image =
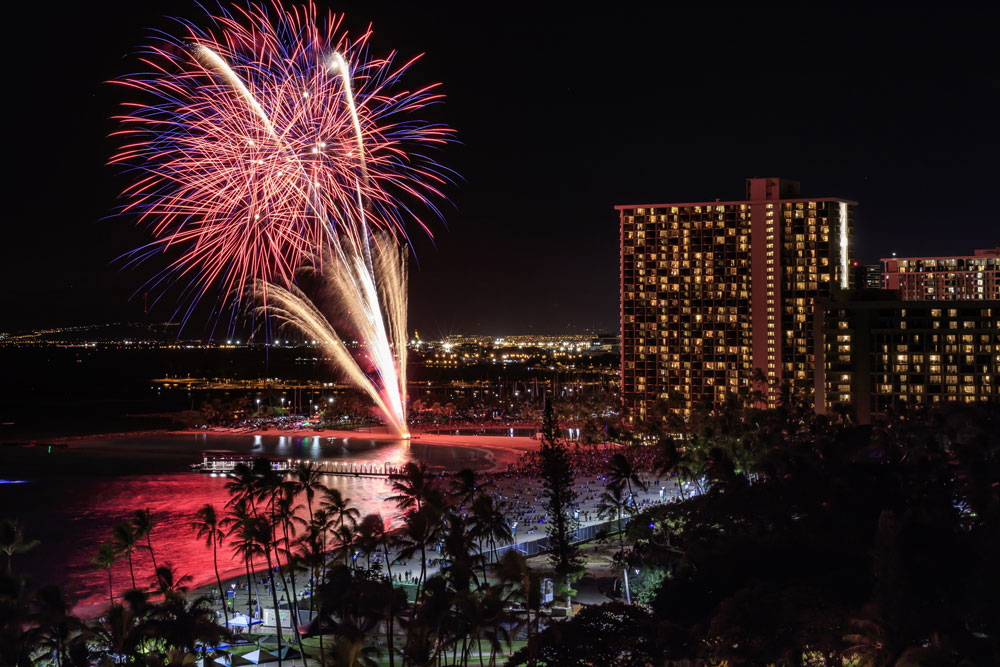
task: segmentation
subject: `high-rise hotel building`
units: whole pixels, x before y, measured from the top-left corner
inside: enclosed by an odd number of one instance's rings
[[[976,250],[973,255],[933,257],[882,258],[882,263],[886,289],[899,290],[903,300],[1000,300],[1000,247]]]
[[[1000,395],[1000,301],[973,299],[944,300],[900,299],[900,290],[862,290],[838,293],[816,304],[816,383],[815,408],[818,413],[847,412],[859,423],[869,423],[874,415],[885,414],[897,405],[934,403],[954,401],[973,402],[996,400]]]
[[[835,286],[847,289],[850,278],[850,253],[855,203],[841,198],[801,198],[797,182],[776,178],[748,178],[745,200],[615,206],[620,214],[622,361],[623,400],[630,419],[645,419],[655,401],[663,398],[684,415],[704,401],[718,402],[727,394],[753,385],[757,368],[772,388],[787,382],[803,400],[812,401],[814,386],[813,312],[815,299],[830,295]],[[779,392],[773,388],[767,391],[768,404],[773,404]]]

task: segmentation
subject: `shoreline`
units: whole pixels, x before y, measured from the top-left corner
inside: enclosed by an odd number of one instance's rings
[[[235,590],[234,604],[230,611],[230,617],[234,614],[246,614],[250,596],[256,597],[256,588],[261,592],[256,604],[262,613],[252,618],[263,618],[263,609],[269,609],[273,606],[268,578],[268,566],[256,562],[251,572],[252,581],[247,582],[245,569],[234,575],[220,572],[223,591]],[[614,522],[596,514],[597,491],[603,490],[602,474],[576,474],[574,486],[580,498],[579,528],[586,528]],[[541,480],[536,477],[515,477],[481,481],[508,498],[531,496],[533,500],[541,500]],[[544,522],[529,519],[523,523],[517,522],[513,541],[499,547],[513,546],[515,550],[524,545],[547,537]],[[655,476],[649,473],[639,473],[648,483],[648,491],[637,491],[636,496],[641,505],[668,502],[677,496],[677,482],[664,480],[664,487],[669,489],[663,498],[659,496],[658,487],[652,483]],[[218,622],[223,624],[222,603],[219,599],[219,588],[213,573],[209,581],[195,586],[183,592],[189,600],[204,596],[208,597],[213,610],[218,612]],[[414,586],[414,579],[407,580],[403,573],[417,574],[420,569],[419,556],[415,555],[409,559],[392,563],[393,582],[398,586]],[[74,613],[85,618],[97,618],[107,606],[106,598],[103,602],[74,608]],[[302,593],[307,589],[308,573],[300,568],[296,577],[296,588],[300,603],[308,604],[308,597]],[[427,576],[432,577],[440,568],[440,552],[432,546],[428,548]],[[275,583],[278,587],[279,605],[286,605],[291,599],[291,586],[286,593],[276,572]],[[289,571],[287,561],[275,565],[287,576]],[[267,628],[273,633],[274,626],[260,624],[256,635]],[[609,568],[607,563],[587,569],[597,571]],[[545,551],[526,557],[530,559],[542,557]],[[283,625],[283,635],[289,633],[290,627]],[[534,507],[527,511],[536,513],[542,508]],[[518,515],[516,508],[511,510],[511,514]],[[116,595],[116,601],[120,601],[120,595]],[[254,584],[258,579],[265,582]],[[299,606],[305,612],[305,606]]]
[[[413,455],[417,460],[428,455],[419,451],[423,447],[453,448],[476,452],[477,465],[462,464],[490,477],[483,482],[494,485],[495,493],[515,502],[508,516],[511,522],[518,522],[514,544],[533,541],[544,535],[545,527],[541,518],[540,480],[517,471],[517,466],[524,454],[538,451],[541,443],[529,436],[489,435],[462,435],[416,432],[413,438],[405,441],[405,448],[415,448]],[[211,448],[211,437],[244,439],[251,437],[283,438],[352,439],[384,444],[399,443],[400,439],[386,432],[362,432],[350,430],[301,428],[297,429],[272,428],[268,429],[214,428],[210,429],[160,430],[85,435],[37,440],[31,444],[42,447],[49,444],[74,452],[79,457],[116,455],[127,451],[128,439],[206,437],[205,449]],[[576,488],[581,495],[581,526],[601,523],[594,514],[595,499],[602,487],[599,468],[578,472]],[[197,572],[180,572],[195,575],[195,585],[187,595],[205,594],[217,589],[213,572],[199,568]],[[236,561],[220,563],[225,588],[247,578]],[[74,605],[74,612],[88,618],[99,616],[107,604],[107,597],[102,604],[96,596],[86,602]],[[394,574],[418,570],[418,565],[400,563],[393,566]],[[236,611],[246,608],[246,589],[238,590]],[[267,574],[266,565],[258,564],[252,577],[259,578]],[[452,426],[441,429],[476,428],[472,426]],[[588,516],[584,519],[584,506],[589,506]],[[391,515],[394,511],[387,506],[384,511]],[[263,607],[270,607],[265,598]],[[493,428],[513,428],[505,425]],[[458,469],[454,464],[448,469]]]
[[[98,450],[130,438],[183,437],[272,437],[368,440],[383,444],[403,442],[411,446],[456,447],[477,450],[490,464],[480,472],[503,472],[508,464],[515,463],[523,453],[537,450],[541,443],[528,436],[464,435],[441,434],[414,430],[410,439],[401,439],[389,432],[304,428],[288,429],[278,428],[250,429],[231,427],[213,427],[204,429],[193,428],[176,430],[163,429],[42,438],[18,442],[1,442],[0,446],[23,447],[45,447],[50,446],[81,452],[91,448]],[[512,428],[505,426],[496,428]]]

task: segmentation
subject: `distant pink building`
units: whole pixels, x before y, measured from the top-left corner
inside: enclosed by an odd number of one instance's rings
[[[900,290],[903,301],[930,300],[1000,300],[1000,246],[990,249],[976,250],[973,256],[886,258],[881,259],[886,289]]]

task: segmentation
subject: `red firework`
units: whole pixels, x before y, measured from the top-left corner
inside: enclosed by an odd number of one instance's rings
[[[409,91],[400,82],[417,58],[398,64],[395,52],[383,58],[369,58],[370,29],[353,39],[342,29],[343,16],[320,13],[312,2],[302,6],[257,5],[212,16],[207,29],[182,21],[182,35],[143,50],[141,59],[147,71],[117,81],[147,101],[126,103],[116,134],[123,142],[112,163],[126,166],[136,179],[122,194],[128,200],[123,209],[149,226],[156,240],[130,254],[136,262],[174,247],[180,253],[150,282],[156,285],[181,281],[189,315],[195,303],[217,283],[223,299],[236,299],[261,281],[288,285],[302,265],[345,241],[356,246],[370,227],[405,237],[404,213],[429,234],[426,224],[411,213],[416,202],[436,215],[434,203],[449,174],[430,157],[435,148],[451,140],[451,129],[422,121],[416,112],[441,99],[434,85]]]

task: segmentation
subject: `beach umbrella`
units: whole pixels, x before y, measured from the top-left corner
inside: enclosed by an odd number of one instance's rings
[[[241,665],[257,665],[262,663],[276,661],[278,656],[267,650],[259,649],[234,658],[233,663],[233,667],[238,667]]]
[[[218,654],[217,656],[200,659],[196,661],[197,667],[232,667],[232,656],[225,654]]]

